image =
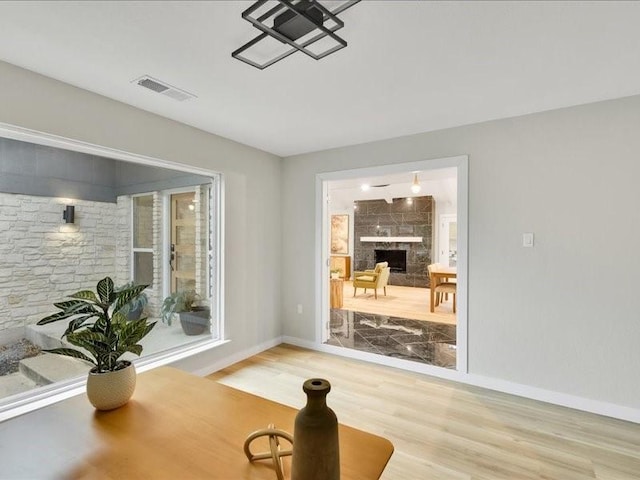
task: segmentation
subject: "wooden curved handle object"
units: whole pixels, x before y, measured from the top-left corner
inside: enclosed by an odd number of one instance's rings
[[[276,429],[274,425],[270,424],[268,428],[255,431],[248,436],[244,443],[244,452],[250,462],[257,460],[272,459],[276,472],[277,480],[285,480],[283,471],[283,467],[281,457],[292,455],[292,449],[284,450],[280,449],[280,443],[279,438],[284,438],[293,446],[293,436],[285,431]],[[251,452],[250,445],[254,440],[267,435],[269,438],[270,451],[254,454]]]

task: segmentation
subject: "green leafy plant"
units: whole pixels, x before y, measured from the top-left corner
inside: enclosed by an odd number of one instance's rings
[[[148,303],[148,297],[144,291],[142,291],[137,295],[132,298],[123,308],[121,311],[130,320],[139,318]],[[116,288],[116,292],[120,292],[124,290],[129,289],[135,286],[134,282],[132,281]],[[136,314],[135,317],[131,315]]]
[[[163,322],[170,326],[171,326],[173,318],[176,313],[194,311],[198,309],[198,304],[201,299],[200,295],[194,290],[176,291],[164,299],[161,309],[161,317]]]
[[[60,311],[39,320],[38,325],[43,325],[66,319],[71,319],[62,337],[74,346],[84,349],[89,355],[80,350],[69,348],[57,348],[44,351],[84,360],[94,365],[90,372],[101,373],[118,370],[127,367],[130,362],[119,359],[128,351],[140,356],[143,348],[139,343],[155,326],[156,322],[149,323],[145,317],[129,322],[123,312],[132,299],[138,296],[148,285],[132,286],[116,291],[112,279],[107,277],[98,282],[96,289],[97,294],[89,290],[79,291],[69,296],[70,300],[53,304]]]

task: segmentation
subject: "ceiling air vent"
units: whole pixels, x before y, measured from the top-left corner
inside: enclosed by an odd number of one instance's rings
[[[180,101],[184,101],[192,98],[196,98],[196,95],[194,95],[164,82],[158,80],[148,75],[146,75],[131,81],[133,83],[176,100]]]

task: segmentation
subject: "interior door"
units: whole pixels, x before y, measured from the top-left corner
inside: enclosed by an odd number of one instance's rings
[[[196,269],[195,254],[196,232],[195,203],[195,192],[171,194],[171,250],[170,254],[171,266],[171,293],[178,291],[191,290],[196,289]]]
[[[439,246],[438,263],[451,267],[455,267],[457,264],[457,215],[451,214],[444,214],[440,216],[439,227]]]

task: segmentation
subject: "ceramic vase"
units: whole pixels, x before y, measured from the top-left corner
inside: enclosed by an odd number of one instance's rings
[[[303,385],[303,390],[307,396],[306,406],[299,411],[295,420],[291,480],[340,480],[340,471],[338,425],[336,414],[326,405],[326,397],[332,387],[326,379],[307,379]]]
[[[87,395],[92,405],[98,410],[111,410],[126,404],[133,394],[136,383],[136,373],[134,365],[128,361],[129,365],[122,369],[110,372],[100,373],[96,373],[90,372],[87,380]]]

